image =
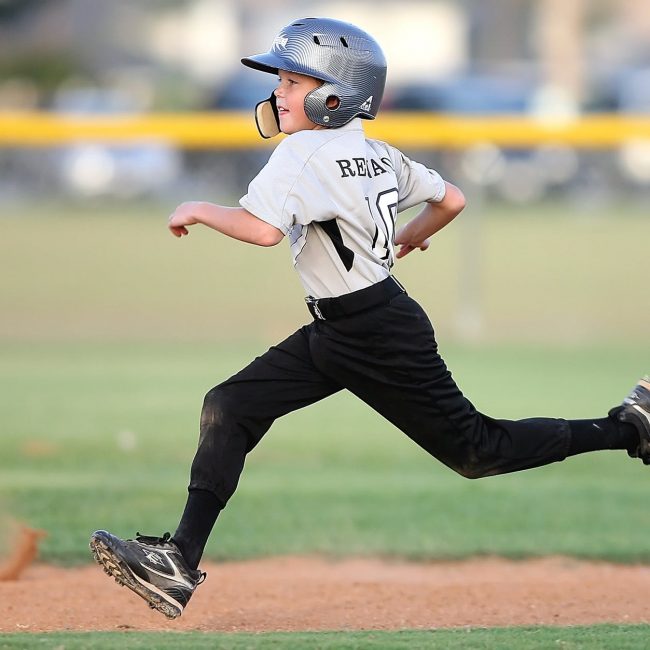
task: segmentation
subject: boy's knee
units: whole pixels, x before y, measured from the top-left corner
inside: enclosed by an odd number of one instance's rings
[[[485,477],[493,474],[494,472],[490,464],[481,459],[480,456],[473,452],[467,454],[461,458],[454,459],[447,463],[449,467],[463,477],[469,479],[473,480]]]
[[[221,386],[213,387],[205,396],[201,416],[201,430],[221,425],[227,418],[230,411],[229,402],[226,392]]]
[[[486,474],[483,468],[477,464],[473,463],[469,463],[464,465],[452,467],[458,474],[465,478],[473,480],[483,478]]]

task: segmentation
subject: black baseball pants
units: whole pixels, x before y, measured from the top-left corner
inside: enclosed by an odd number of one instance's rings
[[[562,460],[566,457],[570,442],[570,424],[564,419],[534,418],[515,421],[491,418],[478,412],[459,390],[438,351],[431,323],[422,308],[405,293],[400,293],[386,304],[336,320],[315,320],[266,352],[237,374],[208,392],[202,410],[199,446],[191,467],[190,489],[210,490],[225,505],[235,490],[248,452],[254,448],[277,418],[318,401],[342,389],[347,389],[392,423],[430,454],[463,476],[473,478],[522,470]]]

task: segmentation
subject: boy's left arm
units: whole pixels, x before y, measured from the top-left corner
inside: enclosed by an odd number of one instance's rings
[[[397,258],[401,258],[416,249],[425,250],[429,247],[429,238],[453,220],[465,207],[465,197],[459,188],[445,181],[445,194],[443,200],[439,202],[427,202],[419,214],[401,228],[395,235],[395,244],[400,247],[396,255]]]

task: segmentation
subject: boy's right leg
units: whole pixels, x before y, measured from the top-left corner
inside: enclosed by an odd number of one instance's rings
[[[213,525],[219,513],[235,490],[244,464],[245,455],[258,443],[276,418],[320,400],[340,390],[341,386],[324,376],[312,363],[309,345],[310,326],[306,326],[256,359],[243,370],[210,391],[206,396],[202,412],[199,445],[192,465],[188,501],[177,530],[172,539],[167,534],[160,538],[137,536],[135,540],[123,540],[105,531],[98,531],[92,535],[90,544],[95,558],[107,573],[145,599],[151,606],[171,618],[180,615],[203,576],[196,568]]]

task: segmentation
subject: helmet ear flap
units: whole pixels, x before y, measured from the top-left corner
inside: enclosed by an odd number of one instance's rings
[[[255,108],[255,119],[258,130],[261,136],[266,139],[272,138],[280,133],[279,118],[275,95],[273,92],[269,98],[258,103]]]
[[[341,106],[341,99],[339,96],[339,90],[332,83],[326,82],[306,95],[305,100],[305,113],[310,120],[315,123],[325,127],[331,127],[338,113]]]

